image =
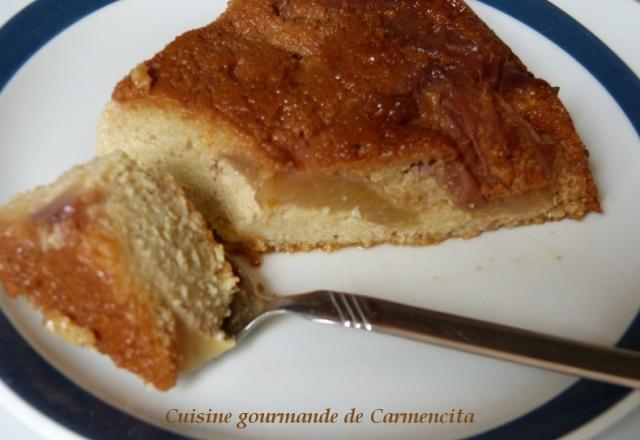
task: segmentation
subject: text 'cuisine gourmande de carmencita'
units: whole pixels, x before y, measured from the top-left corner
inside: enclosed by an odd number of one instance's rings
[[[399,412],[389,411],[379,408],[370,411],[365,418],[365,412],[361,412],[353,408],[342,415],[328,408],[321,412],[242,412],[235,418],[231,412],[197,411],[196,409],[186,410],[174,409],[167,410],[165,417],[166,422],[172,424],[227,424],[234,423],[238,429],[243,429],[252,424],[329,424],[344,423],[349,424],[353,423],[394,424],[463,424],[475,422],[475,413],[465,411],[461,409],[439,412],[435,411],[425,412]]]

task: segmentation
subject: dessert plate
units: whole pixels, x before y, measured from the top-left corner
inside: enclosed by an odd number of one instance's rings
[[[245,439],[336,438],[555,438],[584,425],[626,397],[628,390],[404,340],[345,329],[319,326],[290,317],[274,321],[227,355],[198,372],[184,377],[176,388],[165,394],[153,391],[97,353],[73,347],[41,328],[40,316],[23,303],[0,296],[0,375],[5,383],[0,394],[8,397],[7,386],[37,410],[69,429],[90,438],[241,438]],[[637,232],[640,185],[640,81],[617,57],[583,27],[546,1],[485,0],[469,2],[536,74],[561,87],[561,96],[588,148],[605,213],[584,219],[487,233],[470,241],[453,240],[426,248],[379,247],[367,250],[349,249],[334,253],[279,254],[267,256],[253,275],[271,290],[285,294],[320,288],[351,291],[597,343],[640,349],[640,236]],[[115,83],[139,60],[149,57],[182,31],[206,24],[224,9],[226,1],[198,0],[66,0],[38,0],[1,29],[0,92],[0,204],[16,192],[51,180],[72,164],[90,159],[94,153],[96,121]],[[327,410],[338,415],[335,423],[258,423],[237,424],[243,413],[321,413]],[[383,413],[466,413],[467,423],[380,423]],[[231,413],[230,423],[176,423],[176,413]],[[363,414],[361,423],[346,423],[343,417],[352,410]]]

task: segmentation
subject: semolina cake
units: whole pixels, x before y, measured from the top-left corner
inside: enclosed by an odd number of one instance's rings
[[[138,65],[118,84],[100,122],[98,153],[104,155],[121,148],[148,168],[173,175],[226,244],[253,252],[335,249],[345,246],[370,246],[382,243],[423,245],[454,237],[472,237],[483,231],[568,218],[578,219],[601,210],[586,151],[556,88],[529,72],[526,66],[462,0],[231,0],[225,13],[208,26],[183,33],[152,58]]]
[[[234,341],[221,330],[222,321],[230,312],[229,306],[237,287],[237,279],[225,258],[222,246],[216,243],[203,218],[186,199],[182,190],[170,176],[160,177],[151,175],[121,152],[115,152],[69,170],[54,183],[17,196],[0,210],[0,281],[10,297],[23,295],[42,312],[47,327],[79,345],[90,346],[111,357],[115,364],[136,374],[158,389],[165,390],[175,385],[179,373],[193,368],[233,347]]]

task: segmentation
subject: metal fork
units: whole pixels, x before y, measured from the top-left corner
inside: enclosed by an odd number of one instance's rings
[[[232,305],[232,313],[225,323],[225,330],[240,341],[266,319],[276,314],[293,313],[314,322],[337,325],[356,329],[393,335],[545,369],[632,388],[640,388],[640,352],[585,343],[489,322],[411,306],[365,296],[324,290],[289,296],[268,295],[255,291],[245,276],[241,278],[241,289]]]

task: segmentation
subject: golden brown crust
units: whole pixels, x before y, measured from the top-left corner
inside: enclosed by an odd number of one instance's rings
[[[43,311],[45,318],[52,314],[62,317],[75,326],[89,334],[97,350],[110,356],[117,365],[139,375],[158,389],[165,390],[175,385],[178,373],[178,358],[175,334],[175,324],[171,314],[163,313],[168,318],[164,322],[157,319],[162,313],[158,300],[140,290],[133,281],[124,275],[128,273],[120,244],[101,226],[99,196],[96,192],[68,199],[62,199],[30,217],[0,222],[0,278],[4,283],[7,294],[13,297],[25,295],[32,304]],[[43,237],[55,237],[54,229],[61,231],[62,242],[55,240],[43,241]]]
[[[597,196],[589,172],[586,154],[554,89],[545,82],[534,78],[505,44],[463,2],[448,0],[417,1],[351,0],[233,0],[224,15],[209,26],[182,35],[117,86],[113,98],[121,102],[151,99],[180,105],[185,111],[226,121],[249,139],[246,154],[268,157],[273,167],[289,165],[301,170],[335,170],[376,166],[400,160],[457,161],[467,167],[486,199],[503,198],[554,184],[557,161],[572,162],[561,165],[585,181],[586,205],[597,210]],[[531,103],[517,98],[535,89]]]

